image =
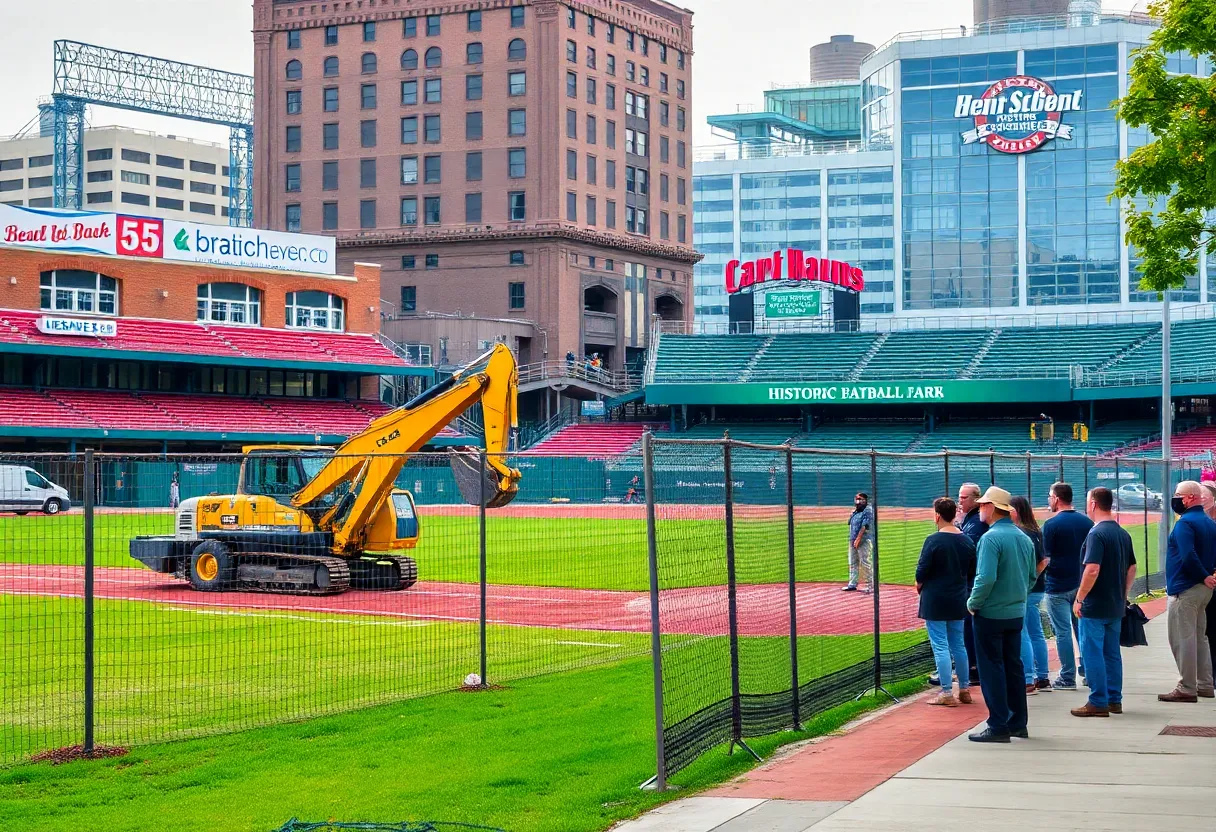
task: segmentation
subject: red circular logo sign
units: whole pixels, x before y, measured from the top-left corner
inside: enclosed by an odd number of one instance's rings
[[[1017,154],[1035,150],[1051,139],[1072,139],[1072,126],[1063,123],[1063,113],[1082,110],[1082,89],[1060,94],[1047,82],[1034,77],[1019,75],[997,81],[978,97],[962,94],[957,98],[955,115],[960,118],[969,117],[974,119],[975,128],[962,134],[964,144],[980,142],[999,152]]]

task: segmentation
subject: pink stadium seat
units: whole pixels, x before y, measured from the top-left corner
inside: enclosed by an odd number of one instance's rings
[[[189,430],[190,426],[137,395],[131,392],[103,390],[56,390],[49,394],[66,406],[87,415],[96,427],[112,430],[150,430],[154,431],[173,430]]]
[[[0,426],[21,427],[72,427],[97,428],[98,426],[88,415],[42,392],[26,388],[5,388],[0,393]]]
[[[655,426],[644,423],[608,423],[604,424],[576,424],[565,427],[525,452],[530,455],[549,456],[575,456],[598,457],[615,456],[625,453],[639,441],[644,433]]]

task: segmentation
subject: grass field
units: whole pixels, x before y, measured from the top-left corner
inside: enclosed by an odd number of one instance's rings
[[[683,790],[661,796],[636,789],[654,770],[653,717],[648,660],[632,660],[612,666],[518,682],[505,691],[444,694],[337,716],[223,736],[142,747],[124,757],[52,767],[46,763],[0,770],[0,813],[6,829],[51,832],[104,829],[110,832],[163,829],[221,832],[270,832],[290,818],[382,821],[433,819],[492,825],[514,832],[594,832],[651,807],[725,779],[752,766],[748,756],[715,749],[673,778]],[[866,698],[810,720],[806,731],[759,738],[750,744],[764,756],[783,743],[828,732],[880,702]],[[921,686],[920,680],[894,687],[900,696]]]

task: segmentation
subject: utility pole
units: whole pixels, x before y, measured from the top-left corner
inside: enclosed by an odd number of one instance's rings
[[[1161,410],[1163,475],[1162,492],[1162,505],[1158,536],[1159,547],[1158,564],[1163,564],[1168,545],[1170,501],[1172,495],[1170,470],[1172,421],[1170,343],[1170,293],[1167,289],[1162,294],[1163,325],[1162,330],[1162,387]]]

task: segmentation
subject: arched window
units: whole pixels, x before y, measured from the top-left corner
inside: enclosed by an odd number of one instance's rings
[[[286,321],[288,327],[342,332],[344,329],[344,300],[339,296],[316,290],[289,292],[286,297]]]
[[[404,51],[401,58],[401,68],[405,70],[416,70],[418,67],[418,56],[417,51],[411,48]]]
[[[377,57],[375,53],[370,52],[362,54],[361,65],[361,70],[362,74],[374,74],[377,70]]]
[[[294,59],[287,62],[286,67],[286,80],[300,80],[302,77],[302,65],[300,60]]]
[[[513,61],[525,60],[527,52],[526,44],[523,39],[517,38],[510,41],[508,48],[508,60]]]
[[[468,43],[466,50],[466,60],[467,64],[479,64],[483,63],[483,45],[479,42]]]
[[[323,66],[323,74],[328,77],[337,76],[339,72],[339,59],[335,56],[329,56],[324,59]]]
[[[260,325],[261,290],[237,283],[212,283],[199,285],[197,293],[197,320],[203,322],[255,326]]]
[[[72,269],[60,269],[40,273],[40,305],[42,310],[95,313],[109,315],[118,315],[117,290],[117,280],[96,272]]]
[[[437,68],[442,66],[442,50],[438,47],[430,47],[425,54],[425,66],[428,68]]]

